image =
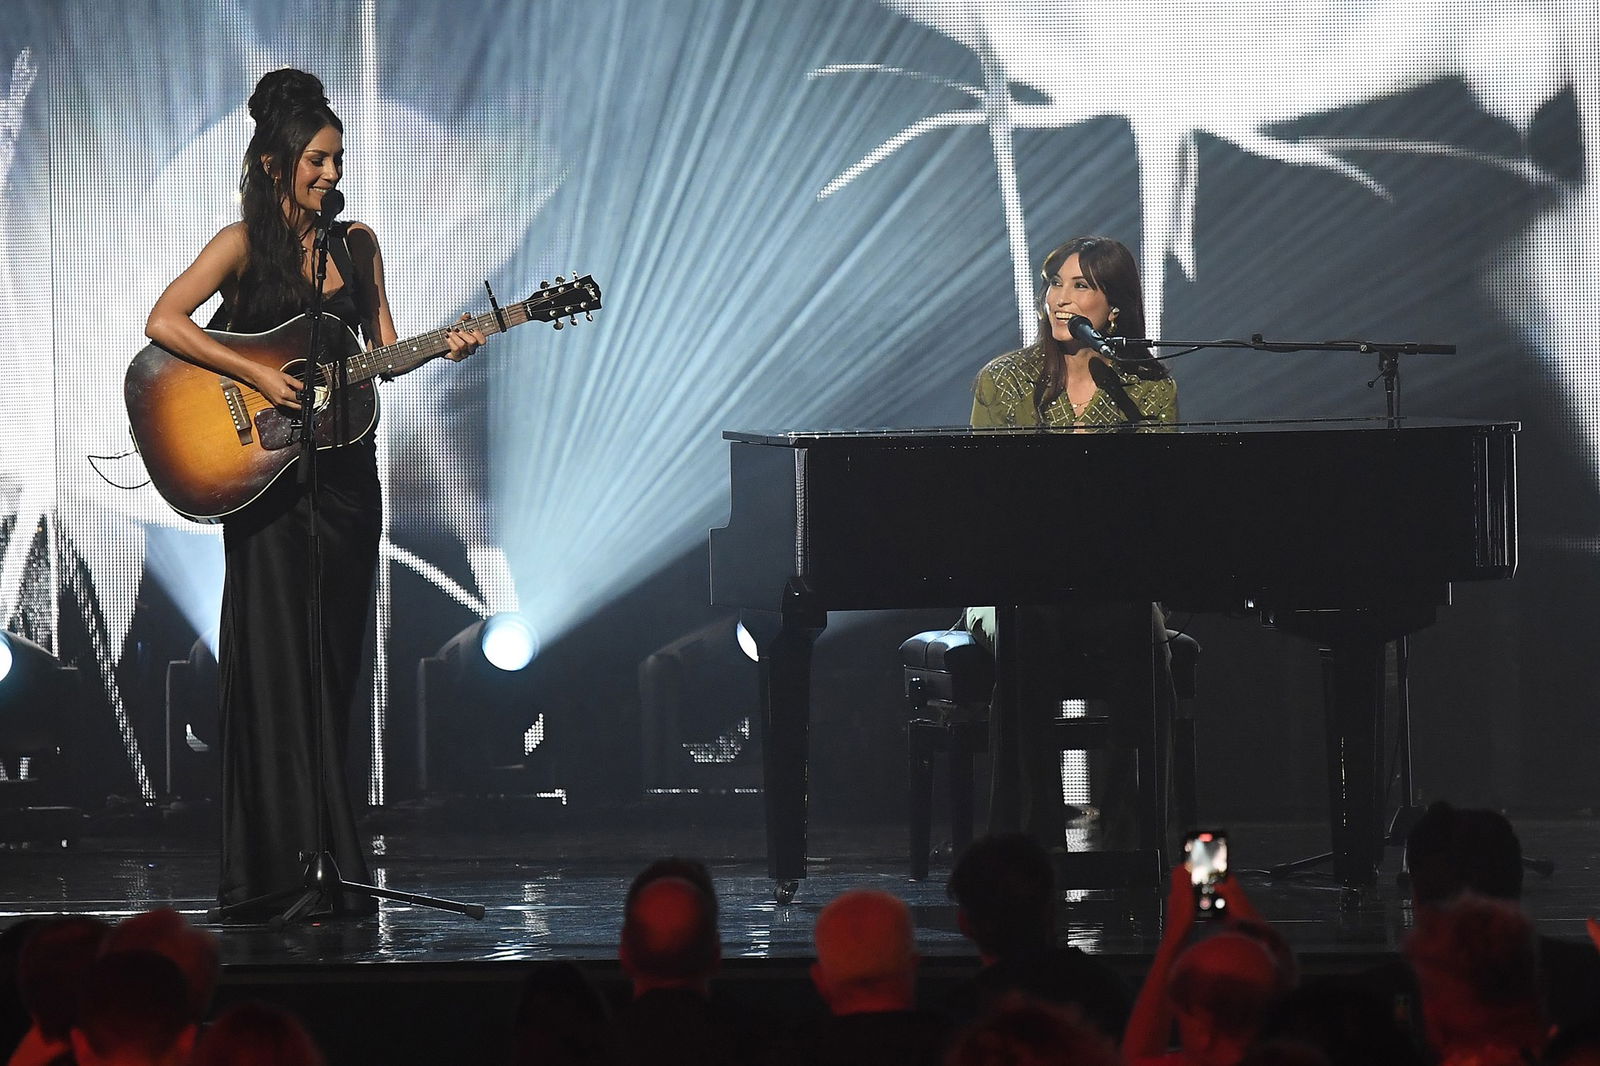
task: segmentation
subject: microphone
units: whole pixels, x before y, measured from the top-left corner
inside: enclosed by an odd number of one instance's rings
[[[325,228],[331,224],[342,211],[345,205],[345,197],[337,188],[326,190],[323,197],[322,207],[319,217],[319,225]]]
[[[1087,317],[1080,315],[1072,315],[1069,319],[1068,324],[1071,334],[1081,342],[1109,359],[1116,359],[1116,350],[1110,341],[1096,329]]]

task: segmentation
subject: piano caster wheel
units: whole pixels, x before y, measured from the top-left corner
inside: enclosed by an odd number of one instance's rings
[[[777,903],[781,905],[789,905],[793,902],[797,894],[800,882],[792,879],[779,881],[774,884],[774,895]]]

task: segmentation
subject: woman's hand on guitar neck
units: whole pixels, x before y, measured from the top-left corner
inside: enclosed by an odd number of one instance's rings
[[[298,397],[304,386],[302,381],[276,368],[257,366],[248,383],[276,407],[292,410],[299,410]]]
[[[448,352],[444,353],[445,358],[455,361],[462,361],[487,342],[485,334],[477,330],[469,330],[453,327],[447,331]],[[471,313],[463,313],[460,321],[467,321],[472,318]]]

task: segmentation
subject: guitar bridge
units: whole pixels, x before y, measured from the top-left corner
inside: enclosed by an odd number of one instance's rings
[[[252,426],[242,390],[236,383],[224,380],[222,384],[222,391],[230,413],[241,446],[250,444],[252,440]]]

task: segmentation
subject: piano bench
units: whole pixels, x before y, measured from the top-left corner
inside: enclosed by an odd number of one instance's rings
[[[911,876],[915,881],[928,878],[932,828],[933,760],[938,753],[946,755],[953,853],[958,856],[972,840],[975,808],[973,756],[989,752],[989,707],[996,674],[993,655],[968,632],[957,630],[936,630],[916,634],[900,646],[908,711],[909,841]],[[1185,828],[1197,824],[1195,740],[1194,719],[1181,713],[1172,723],[1174,752],[1172,789],[1175,819]],[[1113,730],[1107,717],[1060,719],[1054,731],[1061,750],[1138,750],[1143,742],[1139,730]],[[1196,697],[1200,645],[1192,636],[1168,630],[1173,684],[1181,704]],[[1096,884],[1066,884],[1062,887],[1097,887],[1104,874],[1090,877]],[[1158,870],[1158,885],[1165,873]]]
[[[974,820],[973,755],[988,752],[988,714],[995,681],[995,662],[989,651],[964,630],[937,630],[916,634],[900,646],[904,675],[904,692],[909,711],[908,741],[911,877],[917,880],[927,879],[931,844],[933,763],[936,753],[947,755],[953,846],[957,854],[971,842]]]

